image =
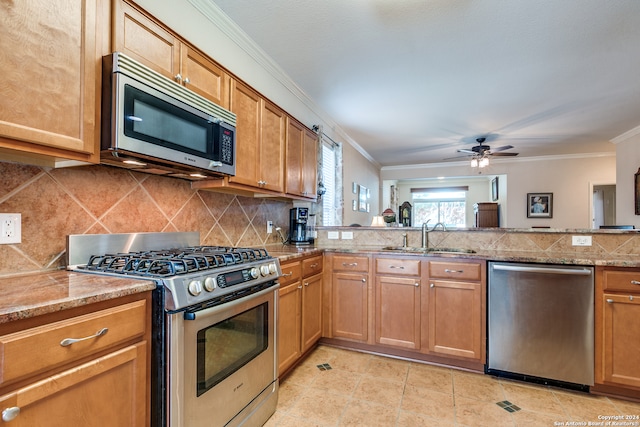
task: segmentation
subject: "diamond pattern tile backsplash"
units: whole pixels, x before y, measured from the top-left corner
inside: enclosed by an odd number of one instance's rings
[[[55,169],[0,162],[0,213],[22,213],[22,244],[0,245],[0,276],[63,267],[65,263],[66,236],[70,234],[101,234],[110,233],[199,231],[202,244],[251,247],[275,245],[280,242],[277,234],[267,235],[265,221],[270,220],[287,232],[289,209],[293,206],[291,202],[259,198],[252,198],[192,189],[189,181],[137,173],[106,166],[89,166]]]

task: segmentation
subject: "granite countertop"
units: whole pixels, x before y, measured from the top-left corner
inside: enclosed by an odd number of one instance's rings
[[[50,313],[129,295],[152,290],[156,288],[155,282],[149,280],[114,277],[72,272],[64,270],[52,270],[43,272],[37,272],[0,278],[0,324]]]

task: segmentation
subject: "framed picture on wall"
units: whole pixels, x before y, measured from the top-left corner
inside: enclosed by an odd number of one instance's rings
[[[532,218],[552,218],[553,206],[553,193],[527,193],[527,217]]]
[[[365,186],[359,185],[358,202],[359,200],[358,207],[358,211],[363,212],[367,212],[367,194],[368,190]]]

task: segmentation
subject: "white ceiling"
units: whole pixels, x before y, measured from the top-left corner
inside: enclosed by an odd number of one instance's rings
[[[473,146],[477,137],[487,136],[487,144],[495,148],[510,144],[520,157],[616,151],[611,139],[640,125],[640,0],[269,0],[212,0],[254,40],[325,113],[382,166],[436,163],[453,157],[462,160],[456,150]]]

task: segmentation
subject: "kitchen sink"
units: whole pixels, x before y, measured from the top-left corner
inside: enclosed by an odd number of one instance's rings
[[[428,248],[416,247],[393,247],[389,246],[384,248],[381,250],[388,251],[400,252],[409,253],[422,253],[427,254],[431,253],[435,254],[444,253],[448,253],[469,254],[476,253],[476,251],[471,249],[453,248],[446,248],[432,247]]]

